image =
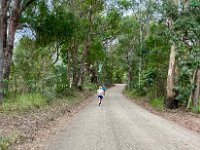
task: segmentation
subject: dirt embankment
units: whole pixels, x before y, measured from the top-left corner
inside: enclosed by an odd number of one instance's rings
[[[0,112],[0,137],[3,142],[4,139],[4,142],[0,143],[0,145],[2,144],[3,145],[0,149],[21,149],[25,150],[36,149],[38,148],[33,148],[33,144],[36,147],[40,147],[38,140],[40,141],[44,139],[56,132],[56,127],[61,126],[63,121],[65,123],[80,109],[88,103],[88,101],[84,101],[93,94],[93,92],[84,92],[77,97],[74,103],[70,103],[67,101],[63,101],[59,102],[59,101],[48,106],[47,106],[40,108],[36,108],[24,113],[17,113],[13,112],[5,113]]]

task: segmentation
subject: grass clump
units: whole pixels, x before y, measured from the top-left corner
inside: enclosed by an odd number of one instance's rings
[[[6,137],[2,136],[0,136],[0,150],[7,150],[11,144],[15,143],[19,137],[19,135],[18,134],[14,134]]]
[[[192,106],[191,108],[191,111],[195,113],[200,113],[200,105],[196,106]]]
[[[155,98],[150,100],[149,103],[150,105],[160,111],[161,110],[163,109],[163,98],[161,97],[159,98]]]
[[[18,95],[15,97],[11,97],[7,99],[5,99],[0,107],[0,111],[1,110],[4,112],[11,111],[24,112],[29,110],[35,107],[37,107],[38,108],[47,104],[47,99],[42,96],[41,94],[37,93],[30,93],[32,94],[28,93],[30,94],[24,94]]]
[[[0,150],[4,150],[8,149],[9,143],[9,139],[4,137],[0,137]]]

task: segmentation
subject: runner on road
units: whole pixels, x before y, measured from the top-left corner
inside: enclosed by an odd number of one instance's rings
[[[101,85],[100,87],[99,85],[99,90],[98,88],[97,93],[99,101],[99,106],[100,106],[103,98],[104,92]]]

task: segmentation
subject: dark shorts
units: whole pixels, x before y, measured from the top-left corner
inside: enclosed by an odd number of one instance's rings
[[[102,101],[103,97],[102,95],[98,95],[98,99],[99,97]]]

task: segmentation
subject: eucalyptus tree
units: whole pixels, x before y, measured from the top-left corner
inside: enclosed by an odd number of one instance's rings
[[[19,21],[20,18],[22,14],[30,5],[36,1],[37,0],[1,0],[0,2],[1,4],[0,8],[1,7],[0,11],[1,17],[0,26],[1,36],[0,41],[1,45],[0,50],[0,60],[1,58],[0,67],[0,83],[1,81],[0,88],[0,101],[1,101],[3,97],[3,93],[4,85],[5,87],[4,81],[9,79],[11,65],[12,63],[13,47],[14,43],[15,33],[18,27],[20,26]]]

